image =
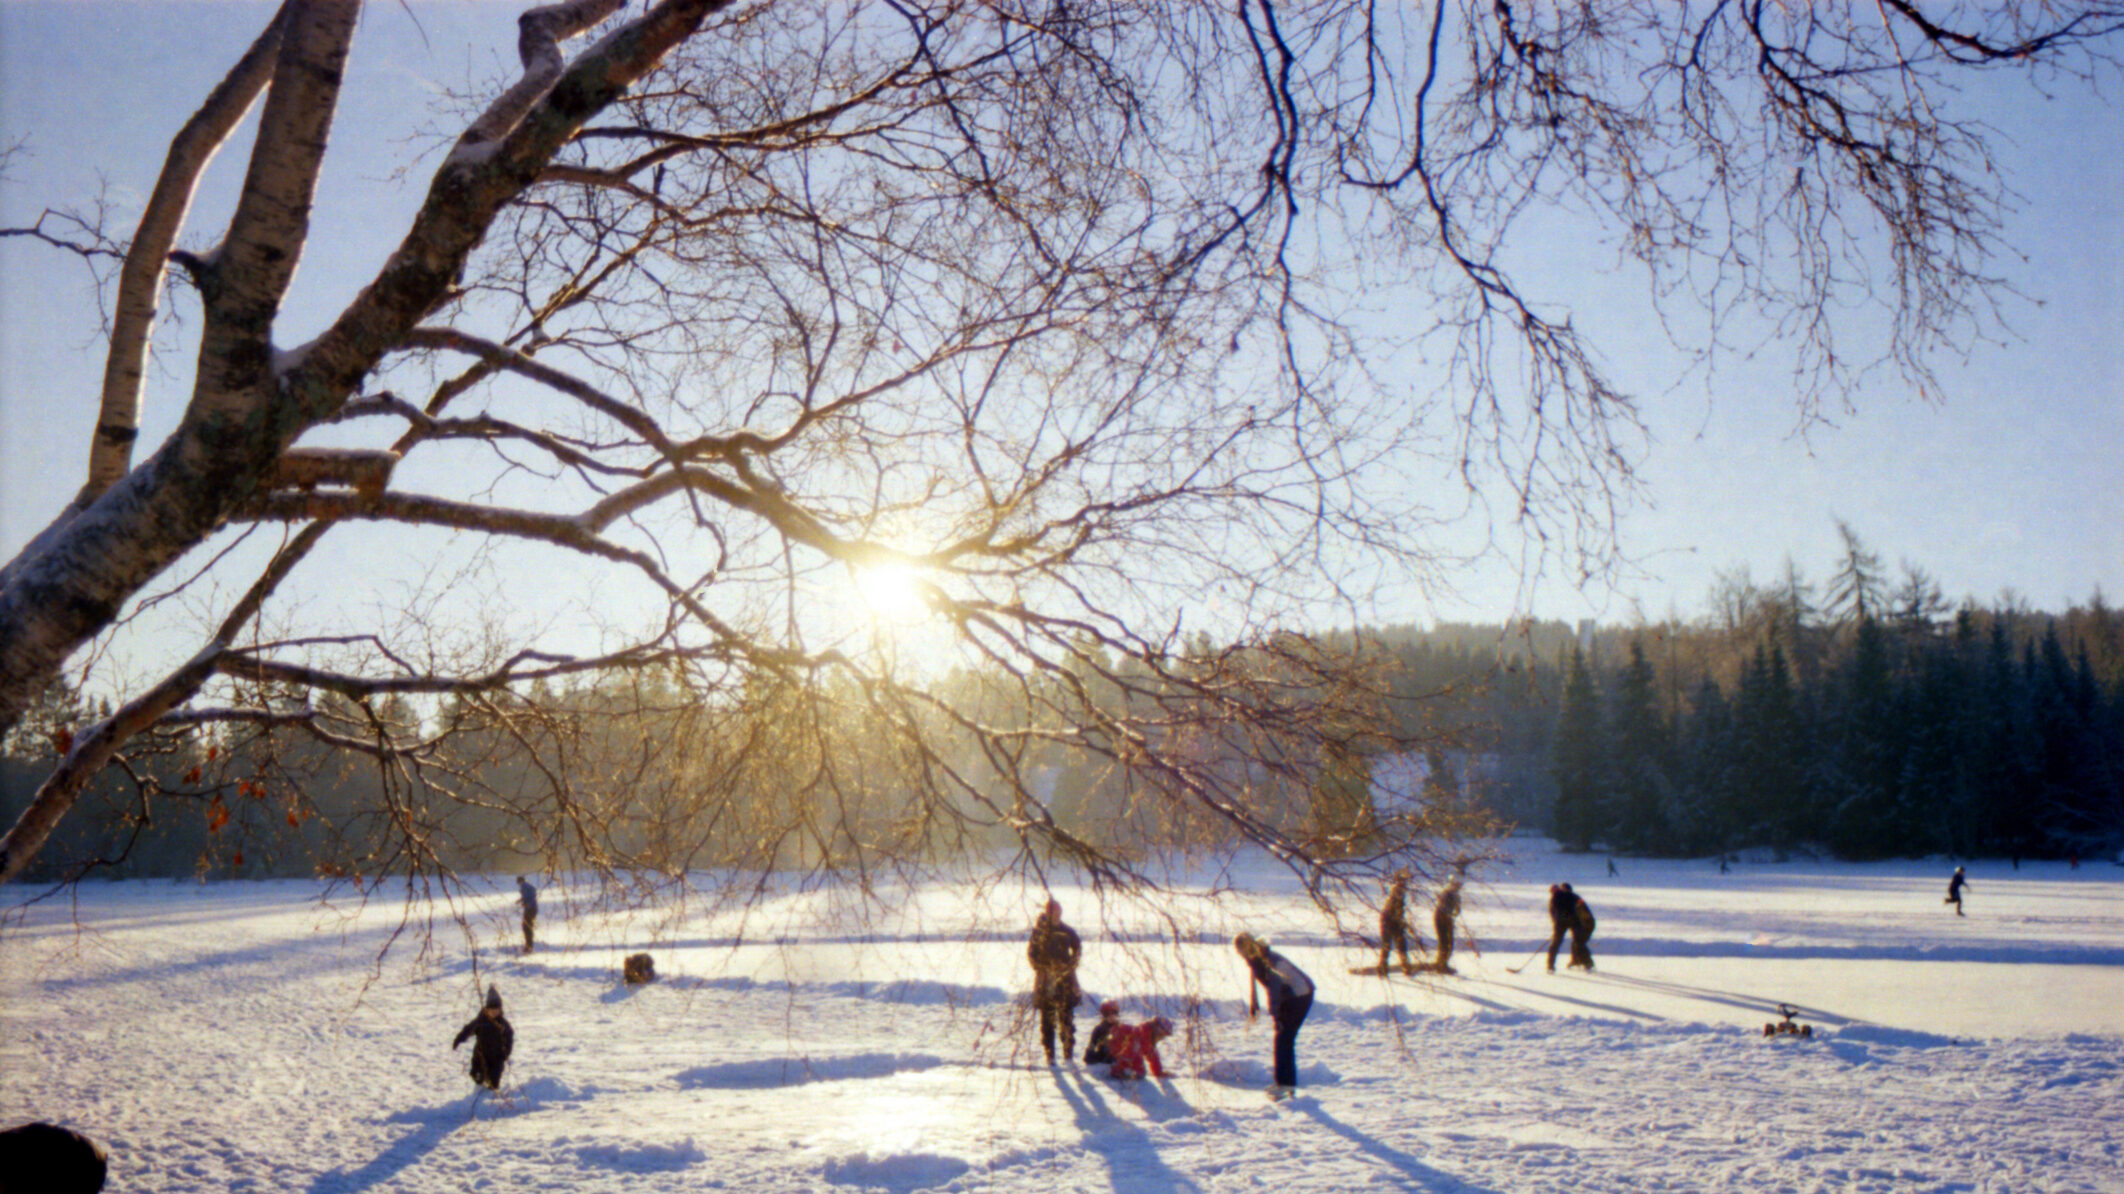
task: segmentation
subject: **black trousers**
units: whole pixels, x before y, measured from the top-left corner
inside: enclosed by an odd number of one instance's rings
[[[1282,1086],[1294,1088],[1297,1084],[1297,1067],[1295,1057],[1295,1041],[1300,1027],[1306,1018],[1314,999],[1312,994],[1286,998],[1273,1012],[1275,1029],[1274,1048],[1275,1083]]]

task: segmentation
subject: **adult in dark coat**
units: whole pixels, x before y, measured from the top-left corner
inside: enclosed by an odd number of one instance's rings
[[[1570,966],[1577,967],[1590,971],[1595,967],[1589,944],[1596,922],[1588,903],[1573,893],[1576,902],[1572,910],[1570,930],[1572,939]]]
[[[1455,940],[1455,920],[1461,912],[1461,880],[1453,879],[1441,890],[1434,908],[1433,920],[1437,943],[1436,968],[1442,973],[1448,971]]]
[[[1547,969],[1552,973],[1555,968],[1555,956],[1567,931],[1572,939],[1570,966],[1593,970],[1593,961],[1588,944],[1595,927],[1595,919],[1587,903],[1574,892],[1569,883],[1555,884],[1550,889],[1549,912],[1552,923],[1552,934],[1547,951]]]
[[[0,1132],[0,1194],[95,1194],[104,1187],[108,1170],[106,1150],[76,1130],[46,1122],[31,1122]]]
[[[1957,916],[1964,915],[1962,901],[1962,890],[1968,883],[1963,866],[1957,866],[1949,881],[1947,898],[1944,902],[1954,904]]]
[[[522,915],[522,927],[524,942],[524,952],[528,954],[533,949],[535,924],[538,914],[538,889],[522,875],[517,875],[516,878]]]
[[[1409,934],[1407,926],[1406,891],[1412,873],[1404,869],[1395,873],[1380,913],[1380,947],[1378,969],[1383,975],[1387,970],[1390,952],[1398,952],[1401,968],[1406,973],[1413,973],[1414,968],[1409,955]],[[1418,951],[1422,951],[1422,942],[1419,936],[1416,943]]]
[[[1270,1012],[1275,1027],[1274,1050],[1274,1084],[1269,1091],[1272,1097],[1280,1098],[1294,1092],[1297,1085],[1295,1038],[1312,1005],[1315,992],[1314,983],[1302,970],[1250,934],[1240,933],[1234,940],[1234,946],[1250,968],[1249,1018],[1258,1014],[1257,987],[1267,992]]]
[[[451,1044],[454,1051],[468,1038],[476,1038],[469,1071],[473,1082],[491,1089],[498,1089],[507,1062],[513,1050],[513,1029],[503,1012],[502,1001],[497,988],[490,984],[481,1012],[461,1028]]]
[[[1062,920],[1059,902],[1051,898],[1034,924],[1028,941],[1028,959],[1034,971],[1033,1001],[1039,1016],[1042,1045],[1049,1065],[1056,1064],[1056,1039],[1059,1032],[1063,1056],[1074,1054],[1074,1017],[1076,1004],[1081,998],[1076,972],[1081,955],[1081,941],[1077,933]]]

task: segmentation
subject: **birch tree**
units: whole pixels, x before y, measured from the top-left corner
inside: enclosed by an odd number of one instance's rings
[[[1094,756],[1166,816],[1263,844],[1321,883],[1373,873],[1428,829],[1382,826],[1380,854],[1325,859],[1267,809],[1371,723],[1387,686],[1368,664],[1287,632],[1388,576],[1450,579],[1438,521],[1475,502],[1509,534],[1598,568],[1635,477],[1637,412],[1570,317],[1570,295],[1529,293],[1507,262],[1526,225],[1565,208],[1599,220],[1668,309],[1698,313],[1713,345],[1730,319],[1769,320],[1790,350],[1803,408],[1835,400],[1876,360],[1933,389],[1929,360],[1988,328],[2004,191],[1979,123],[1953,113],[1947,84],[1967,70],[2099,73],[2124,15],[2105,3],[1537,4],[1008,0],[860,5],[782,0],[571,0],[522,13],[517,80],[471,106],[397,247],[324,327],[288,327],[279,314],[316,228],[310,210],[333,128],[360,11],[354,0],[288,0],[175,136],[138,226],[117,231],[86,215],[3,231],[114,262],[106,375],[82,490],[0,573],[0,734],[140,602],[212,575],[212,616],[191,656],[56,742],[54,771],[0,846],[0,880],[20,874],[91,778],[142,737],[214,726],[304,736],[369,759],[405,793],[496,800],[448,756],[448,728],[512,737],[544,778],[518,807],[550,849],[616,867],[631,861],[588,798],[616,775],[573,776],[555,729],[576,716],[549,695],[597,676],[710,720],[673,809],[705,818],[758,780],[716,760],[777,758],[820,811],[854,789],[840,709],[887,742],[905,804],[885,821],[821,813],[807,833],[905,857],[975,830],[1126,872],[1048,808],[1036,768],[1052,751]],[[356,525],[536,548],[547,569],[609,576],[623,624],[567,643],[466,631],[448,651],[381,623],[268,631],[282,587],[297,573],[364,574],[341,529]],[[857,573],[900,576],[922,621],[987,678],[957,694],[834,627],[832,586]],[[258,125],[238,204],[210,254],[179,251],[204,163],[255,107]],[[142,384],[175,269],[190,390],[176,431],[141,454]],[[426,865],[418,800],[384,808],[410,868]],[[230,575],[221,548],[243,534],[279,536],[262,567]],[[1886,331],[1868,345],[1840,338],[1839,311],[1872,305]]]

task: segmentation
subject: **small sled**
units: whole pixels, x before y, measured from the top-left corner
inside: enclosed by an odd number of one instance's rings
[[[1765,1023],[1763,1033],[1764,1037],[1776,1037],[1793,1036],[1803,1038],[1812,1038],[1812,1025],[1794,1023],[1795,1011],[1785,1004],[1781,1003],[1777,1005],[1782,1017],[1780,1021]]]

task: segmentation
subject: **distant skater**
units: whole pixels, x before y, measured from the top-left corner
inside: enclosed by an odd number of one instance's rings
[[[1298,1083],[1294,1040],[1314,1001],[1315,986],[1302,970],[1249,934],[1241,933],[1234,938],[1234,948],[1247,962],[1252,977],[1249,986],[1249,1019],[1258,1015],[1257,985],[1268,993],[1269,1008],[1275,1028],[1274,1047],[1274,1082],[1268,1092],[1272,1098],[1284,1098],[1295,1091]]]
[[[1608,877],[1619,877],[1619,872],[1612,858],[1608,858],[1606,864]]]
[[[1592,970],[1593,962],[1588,944],[1595,924],[1590,908],[1573,890],[1569,883],[1553,884],[1550,890],[1549,913],[1552,924],[1552,934],[1547,951],[1547,970],[1554,973],[1556,954],[1567,932],[1572,940],[1569,966]]]
[[[462,1027],[451,1044],[454,1051],[469,1037],[476,1037],[469,1073],[474,1082],[491,1090],[498,1090],[504,1069],[513,1049],[513,1029],[503,1012],[502,1000],[496,987],[490,984],[480,1013]]]
[[[1433,921],[1437,942],[1436,957],[1434,967],[1439,973],[1451,973],[1450,960],[1454,950],[1455,932],[1454,920],[1461,912],[1461,881],[1457,878],[1448,882],[1440,892],[1434,910]]]
[[[523,952],[527,954],[533,951],[534,940],[534,928],[538,913],[538,889],[522,875],[516,875],[516,883],[518,888],[521,913],[523,940]]]
[[[1406,869],[1396,871],[1380,913],[1380,948],[1377,969],[1383,976],[1387,971],[1390,951],[1398,952],[1402,972],[1412,974],[1415,968],[1410,959],[1409,943],[1410,935],[1407,926],[1406,891],[1412,873]],[[1417,939],[1417,950],[1422,952],[1420,935]]]
[[[1074,1007],[1081,997],[1076,975],[1081,953],[1081,941],[1077,933],[1062,920],[1059,902],[1051,898],[1033,925],[1026,952],[1034,973],[1033,1001],[1039,1017],[1042,1044],[1049,1066],[1056,1064],[1056,1042],[1058,1032],[1064,1057],[1074,1055]]]
[[[1963,866],[1957,866],[1949,881],[1947,898],[1942,902],[1954,905],[1957,916],[1964,916],[1962,891],[1968,884]]]

